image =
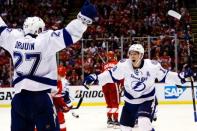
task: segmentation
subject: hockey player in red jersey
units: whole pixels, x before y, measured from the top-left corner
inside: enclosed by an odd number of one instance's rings
[[[66,126],[65,122],[64,113],[68,112],[72,107],[72,105],[71,101],[69,97],[69,91],[67,87],[69,84],[68,80],[64,77],[66,77],[66,68],[63,66],[59,66],[58,69],[58,76],[57,80],[58,80],[57,82],[58,92],[52,93],[53,102],[55,106],[57,114],[58,122],[56,123],[59,123],[59,126],[56,126],[59,128],[60,126],[60,131],[66,131]],[[37,131],[37,129],[36,129],[33,131]]]
[[[58,120],[60,125],[60,131],[66,131],[66,126],[65,122],[64,113],[68,112],[72,107],[72,105],[71,101],[69,97],[69,91],[67,87],[69,83],[66,79],[65,76],[66,78],[66,68],[62,66],[59,66],[58,69],[58,84],[57,82],[58,88],[58,93],[54,95],[53,100],[55,106],[57,111]]]
[[[107,121],[108,127],[112,127],[113,126],[115,127],[119,125],[118,119],[119,111],[120,95],[119,86],[121,85],[118,83],[108,83],[102,87],[102,90],[106,101],[107,107]],[[117,64],[117,59],[116,61],[114,53],[113,51],[109,51],[107,54],[108,62],[103,65],[103,71],[108,70],[112,68]]]

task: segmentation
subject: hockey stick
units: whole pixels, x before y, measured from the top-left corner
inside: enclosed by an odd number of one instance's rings
[[[173,10],[169,10],[168,13],[168,15],[173,17],[179,20],[181,19],[181,15],[175,11]]]
[[[79,100],[79,101],[76,107],[72,107],[71,110],[75,109],[79,109],[79,107],[80,107],[83,100],[83,98],[82,96]]]
[[[98,48],[96,52],[95,52],[101,60],[103,64],[104,63],[105,65],[106,62],[99,53],[98,50]]]
[[[187,27],[185,22],[183,18],[182,16],[181,18],[181,14],[177,13],[176,11],[170,10],[168,11],[168,15],[173,17],[177,19],[181,22],[183,22],[183,23],[185,30],[185,38],[187,45],[188,61],[188,66],[191,67],[191,55],[189,41],[189,36]],[[194,85],[194,80],[192,76],[188,79],[190,79],[191,86],[192,96],[193,107],[194,113],[194,121],[197,122],[196,106],[195,98]]]
[[[177,88],[191,88],[192,86],[186,86],[176,85]],[[197,88],[197,86],[193,86],[193,87]]]

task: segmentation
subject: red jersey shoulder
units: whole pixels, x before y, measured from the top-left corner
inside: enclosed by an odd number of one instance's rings
[[[114,67],[117,63],[117,61],[111,61],[113,62],[109,62],[105,64],[104,64],[103,68],[105,69],[103,70],[108,70]]]

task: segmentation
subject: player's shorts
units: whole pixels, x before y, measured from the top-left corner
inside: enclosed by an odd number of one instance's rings
[[[152,101],[147,101],[143,103],[139,104],[131,104],[127,102],[126,101],[123,107],[120,120],[120,124],[125,126],[134,127],[136,120],[139,116],[142,116],[147,117],[151,119],[152,119],[152,117],[154,109],[151,107],[155,107],[153,105],[155,104],[154,100],[150,100]]]
[[[22,90],[21,93],[16,94],[13,99],[11,105],[12,106],[11,111],[11,131],[34,131],[35,125],[38,131],[59,131],[59,126],[56,115],[56,111],[53,105],[52,99],[51,98],[49,94],[50,90],[40,91],[35,92],[24,90]]]

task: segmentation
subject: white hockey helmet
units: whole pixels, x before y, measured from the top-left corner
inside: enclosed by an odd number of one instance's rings
[[[45,24],[43,20],[39,17],[33,16],[35,17],[27,17],[24,22],[23,27],[23,28],[25,35],[28,34],[32,34],[37,35],[44,30],[45,26]]]
[[[128,52],[133,51],[140,52],[138,53],[144,54],[144,49],[142,45],[140,44],[134,44],[132,45],[131,45],[128,51]]]

